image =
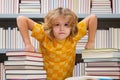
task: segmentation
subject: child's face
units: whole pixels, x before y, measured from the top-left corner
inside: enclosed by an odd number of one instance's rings
[[[53,33],[56,39],[60,40],[64,40],[65,39],[70,35],[71,29],[72,28],[68,27],[68,23],[69,19],[65,17],[61,16],[57,17],[57,19],[55,19],[53,27]]]

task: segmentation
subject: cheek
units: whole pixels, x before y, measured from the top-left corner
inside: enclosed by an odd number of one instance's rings
[[[71,33],[71,29],[68,29],[67,32],[69,35]]]
[[[56,35],[58,31],[57,29],[53,28],[53,34]]]
[[[55,27],[52,28],[53,32],[54,32],[58,29]]]

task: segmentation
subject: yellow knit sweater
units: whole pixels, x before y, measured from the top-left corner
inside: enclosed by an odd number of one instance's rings
[[[65,78],[73,76],[72,75],[75,62],[76,45],[79,39],[80,39],[85,35],[87,31],[85,22],[81,21],[82,22],[79,22],[77,26],[78,28],[78,34],[74,37],[70,39],[62,40],[64,41],[50,40],[44,32],[43,28],[41,24],[35,24],[33,29],[32,32],[32,36],[34,37],[40,42],[39,47],[40,52],[44,53],[43,54],[44,62],[44,66],[46,70],[47,74],[47,80],[65,80]]]

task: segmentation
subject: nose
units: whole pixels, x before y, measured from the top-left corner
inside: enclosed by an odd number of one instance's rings
[[[65,30],[64,29],[64,25],[61,25],[60,28],[61,31]]]

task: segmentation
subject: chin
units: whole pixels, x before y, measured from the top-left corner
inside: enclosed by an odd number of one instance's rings
[[[64,36],[60,36],[55,38],[58,40],[64,40],[68,37]]]
[[[58,40],[65,40],[67,38],[58,38]]]

